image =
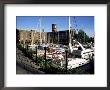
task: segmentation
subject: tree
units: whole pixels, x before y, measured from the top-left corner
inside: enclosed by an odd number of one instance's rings
[[[89,43],[90,42],[94,43],[94,37],[90,37],[89,39]]]
[[[20,30],[16,29],[16,43],[19,43],[19,31]]]
[[[89,37],[84,31],[80,29],[78,32],[77,36],[76,34],[75,36],[79,42],[84,43],[88,42],[89,41]]]

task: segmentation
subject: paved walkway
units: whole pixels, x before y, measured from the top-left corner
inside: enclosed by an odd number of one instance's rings
[[[16,74],[32,74],[32,73],[25,69],[20,66],[21,65],[16,64]]]

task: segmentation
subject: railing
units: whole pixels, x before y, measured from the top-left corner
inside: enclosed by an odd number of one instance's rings
[[[47,49],[48,48],[44,47],[44,54],[41,56],[38,55],[38,47],[36,47],[36,49],[34,51],[28,47],[28,45],[24,48],[22,45],[18,44],[17,43],[17,48],[18,48],[23,52],[24,56],[29,58],[30,59],[34,62],[36,63],[36,65],[40,67],[39,70],[45,72],[45,74],[79,74],[77,73],[81,74],[85,74],[94,73],[94,72],[93,68],[92,71],[89,71],[83,68],[83,66],[77,67],[78,68],[69,69],[67,68],[68,64],[68,58],[67,60],[68,56],[68,52],[66,49],[65,54],[65,59],[63,60],[65,64],[62,65],[64,66],[58,65],[59,64],[55,61],[57,64],[55,64],[53,59],[51,60],[47,59],[46,52],[47,54]],[[94,66],[93,64],[91,68],[95,67]],[[94,63],[93,61],[92,63]]]

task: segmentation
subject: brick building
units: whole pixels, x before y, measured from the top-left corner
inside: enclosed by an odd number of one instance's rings
[[[50,43],[59,44],[68,45],[69,43],[69,38],[70,40],[69,35],[69,30],[64,30],[64,31],[50,32],[47,33],[47,42]],[[74,31],[73,28],[70,32],[71,34],[71,38],[75,37],[74,36]]]
[[[25,43],[33,45],[32,44],[46,43],[50,43],[59,44],[68,45],[69,43],[70,37],[72,38],[71,41],[73,39],[75,31],[75,30],[71,28],[70,33],[71,37],[70,35],[69,37],[69,30],[58,31],[56,25],[57,24],[52,24],[52,31],[50,32],[44,32],[44,31],[43,29],[41,33],[34,30],[27,31],[25,30],[17,30],[17,34],[16,38],[17,36],[17,41],[21,42],[19,43],[27,44]]]
[[[46,42],[46,37],[47,37],[45,32],[41,32],[41,37],[40,36],[40,32],[38,32],[34,30],[27,31],[25,30],[18,30],[17,28],[16,32],[16,36],[17,40],[16,38],[17,42],[18,42],[18,41],[23,44],[34,44],[38,43],[36,44],[40,43],[40,38],[41,38],[41,42]]]

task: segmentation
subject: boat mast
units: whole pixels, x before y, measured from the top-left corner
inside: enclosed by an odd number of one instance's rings
[[[69,17],[69,42],[71,45],[71,40],[70,29],[71,25],[70,20],[70,15]]]
[[[40,46],[42,44],[42,40],[41,33],[41,17],[40,19]]]
[[[59,30],[58,32],[58,45],[59,43]]]

